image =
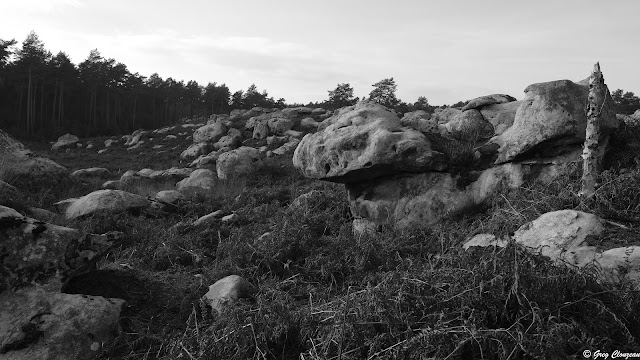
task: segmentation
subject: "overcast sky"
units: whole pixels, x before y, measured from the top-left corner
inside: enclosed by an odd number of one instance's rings
[[[522,100],[524,87],[532,83],[561,79],[580,80],[587,77],[596,61],[600,62],[605,79],[611,90],[619,88],[640,94],[640,0],[595,1],[591,0],[484,1],[470,0],[385,0],[326,0],[320,1],[284,0],[0,0],[0,39],[15,38],[20,44],[33,29],[51,52],[65,51],[76,65],[87,58],[91,49],[97,48],[103,56],[126,64],[130,71],[149,76],[155,71],[164,79],[195,80],[203,86],[209,82],[226,83],[232,91],[245,90],[253,83],[276,99],[283,97],[289,102],[322,101],[338,83],[351,83],[357,96],[367,96],[374,82],[393,76],[398,86],[398,98],[412,103],[420,96],[426,96],[433,105],[448,104],[492,93],[506,93]]]

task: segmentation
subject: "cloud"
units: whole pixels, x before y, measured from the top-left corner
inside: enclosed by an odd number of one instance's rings
[[[56,12],[56,13],[63,12],[67,8],[78,8],[86,6],[82,0],[21,0],[19,1],[5,1],[1,8],[11,11],[19,11],[25,13],[47,13]]]

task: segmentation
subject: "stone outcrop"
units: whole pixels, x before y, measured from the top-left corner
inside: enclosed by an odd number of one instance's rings
[[[177,183],[177,190],[184,193],[191,193],[195,192],[208,191],[213,189],[217,183],[218,176],[212,170],[206,169],[197,169],[190,174],[190,176],[184,179]]]
[[[583,268],[587,266],[592,266],[596,273],[603,281],[616,282],[626,279],[633,281],[640,286],[640,246],[630,246],[601,250],[589,242],[589,237],[601,235],[605,229],[605,221],[593,214],[572,210],[561,210],[544,214],[533,221],[524,225],[514,233],[512,238],[515,243],[522,246],[532,253],[550,258],[554,263],[576,268]],[[497,239],[493,234],[478,234],[462,246],[466,249],[477,246],[481,247],[492,246],[504,247],[507,243],[506,239]]]
[[[450,108],[438,109],[432,114],[422,111],[408,113],[401,119],[380,105],[364,102],[338,110],[318,126],[318,132],[306,135],[295,150],[293,160],[295,166],[308,178],[345,183],[348,190],[351,212],[366,231],[383,226],[395,226],[402,229],[428,225],[482,203],[499,189],[517,187],[536,180],[549,182],[570,168],[570,163],[579,161],[586,125],[587,82],[561,80],[530,85],[526,88],[524,101],[517,101],[509,95],[495,94],[472,99],[463,109]],[[616,116],[604,105],[602,129],[601,148],[605,150],[609,135],[619,126]],[[606,101],[611,102],[611,96],[607,94]],[[605,156],[602,150],[598,158]]]
[[[525,98],[516,113],[513,125],[492,142],[500,146],[495,164],[507,162],[512,160],[528,151],[544,150],[547,152],[566,145],[579,145],[584,142],[586,125],[586,104],[588,93],[588,87],[568,80],[561,80],[530,85],[525,90]],[[618,127],[618,121],[613,112],[609,111],[602,114],[601,130],[605,135],[609,134]],[[608,101],[613,101],[609,94]]]
[[[324,180],[347,183],[368,180],[372,178],[402,172],[425,172],[434,166],[435,155],[431,149],[430,143],[424,134],[412,129],[402,127],[399,118],[392,112],[377,103],[361,102],[354,106],[347,108],[332,118],[327,119],[323,124],[330,123],[322,131],[306,135],[295,150],[293,160],[294,164],[306,177]]]
[[[75,229],[54,225],[24,216],[12,208],[0,206],[0,236],[4,239],[0,251],[0,292],[35,284],[51,283],[50,279],[60,275],[64,278],[90,270],[90,266],[123,238],[122,233],[112,232],[100,235],[94,234],[87,234]]]
[[[12,208],[0,206],[0,238],[2,242],[0,249],[0,357],[8,359],[92,359],[117,336],[120,330],[119,317],[124,300],[81,295],[60,294],[63,281],[72,277],[85,274],[95,269],[96,262],[123,239],[123,233],[113,232],[100,235],[85,233],[75,229],[54,225],[24,216]]]
[[[431,118],[431,114],[423,110],[417,110],[417,111],[406,113],[401,119],[401,125],[421,132],[425,134],[430,134],[437,135],[446,130],[444,127],[441,128],[436,120]]]
[[[51,150],[54,151],[70,148],[76,148],[76,146],[79,142],[80,141],[79,137],[76,136],[71,134],[66,134],[59,137],[56,142],[52,145]]]
[[[226,152],[220,155],[216,163],[216,168],[218,179],[227,180],[236,177],[249,174],[254,172],[262,166],[262,162],[259,150],[251,147],[240,147],[240,148]]]
[[[145,136],[147,136],[147,131],[140,129],[135,131],[130,135],[126,135],[125,140],[124,146],[127,147],[132,148],[136,148],[140,146],[140,142],[144,139]]]
[[[180,158],[185,160],[190,159],[197,158],[198,156],[207,154],[210,150],[210,145],[205,142],[201,142],[192,144],[180,154]]]
[[[71,173],[70,176],[76,178],[106,178],[112,175],[109,170],[105,168],[95,167],[91,167],[93,168],[79,169]]]
[[[119,190],[112,190],[107,189],[95,191],[80,198],[73,199],[69,204],[64,212],[65,218],[70,219],[100,213],[115,213],[129,211],[142,210],[149,206],[148,200],[138,195]]]
[[[451,174],[443,172],[428,172],[420,174],[400,174],[393,176],[361,183],[347,184],[350,205],[352,213],[356,218],[368,219],[379,225],[389,225],[401,228],[408,228],[431,225],[445,217],[454,215],[474,205],[482,203],[497,189],[503,187],[517,187],[533,176],[532,166],[511,164],[506,164],[479,172],[471,173],[465,176]]]
[[[107,299],[102,297],[52,292],[39,287],[31,287],[12,292],[0,293],[0,355],[3,359],[20,360],[94,359],[121,331],[119,320],[124,299]]]
[[[14,178],[22,178],[33,179],[40,178],[53,179],[62,177],[68,175],[68,170],[51,160],[37,156],[18,141],[5,132],[0,129],[0,178],[6,181],[10,181]]]
[[[477,109],[489,105],[507,103],[517,101],[514,97],[508,95],[502,94],[493,94],[479,97],[471,100],[460,110],[464,112],[471,109]]]
[[[226,134],[228,129],[223,123],[219,122],[214,122],[207,125],[205,125],[197,129],[193,134],[193,138],[194,144],[201,143],[207,143],[212,145],[218,141],[222,137]]]
[[[489,122],[492,126],[496,135],[501,135],[506,130],[512,126],[514,122],[516,113],[522,102],[523,101],[513,101],[513,102],[494,104],[484,106],[479,110],[485,120]]]

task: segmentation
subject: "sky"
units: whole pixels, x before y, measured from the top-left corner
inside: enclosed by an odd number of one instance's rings
[[[488,94],[503,93],[522,99],[528,84],[563,79],[578,81],[588,77],[595,63],[599,61],[607,84],[612,91],[619,88],[640,94],[640,0],[538,0],[534,1],[472,0],[325,0],[321,1],[289,0],[106,0],[0,0],[0,39],[23,41],[32,30],[53,54],[64,50],[76,65],[86,59],[92,49],[98,49],[102,56],[124,63],[132,73],[148,76],[156,72],[164,79],[195,80],[202,85],[212,82],[225,83],[231,91],[246,90],[252,83],[275,99],[285,98],[288,103],[304,103],[327,100],[329,91],[342,83],[350,83],[358,97],[367,96],[377,81],[393,77],[397,85],[397,97],[412,104],[422,95],[433,105],[450,104]]]

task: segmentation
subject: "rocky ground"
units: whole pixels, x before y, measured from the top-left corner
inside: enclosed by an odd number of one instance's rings
[[[640,184],[640,128],[634,117],[608,116],[603,139],[612,146],[603,157],[597,195],[590,201],[580,200],[579,134],[586,119],[580,113],[588,91],[584,84],[563,81],[530,85],[524,102],[499,94],[474,99],[464,108],[400,115],[366,102],[331,113],[320,109],[252,109],[111,138],[80,139],[67,135],[54,144],[28,143],[23,146],[4,135],[0,197],[0,239],[3,243],[0,294],[0,358],[55,358],[59,353],[87,359],[219,359],[548,358],[580,357],[585,349],[631,352],[640,350],[639,238],[640,202],[636,190]],[[556,123],[528,119],[557,118]]]

